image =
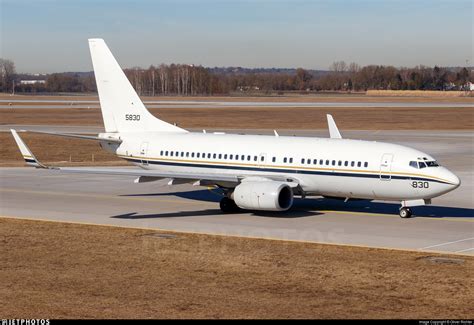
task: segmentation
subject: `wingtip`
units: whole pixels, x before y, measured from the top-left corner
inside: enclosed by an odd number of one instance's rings
[[[89,43],[104,42],[104,39],[100,38],[89,38],[88,41]]]

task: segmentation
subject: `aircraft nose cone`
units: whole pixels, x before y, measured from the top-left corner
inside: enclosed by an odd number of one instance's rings
[[[460,186],[461,182],[458,176],[451,172],[449,172],[449,174],[448,179],[451,184],[453,186],[453,190],[454,189]]]

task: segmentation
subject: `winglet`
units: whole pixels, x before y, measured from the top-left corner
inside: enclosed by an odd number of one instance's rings
[[[327,118],[330,135],[330,138],[337,139],[342,139],[342,137],[332,116],[333,115],[327,114]]]
[[[39,168],[47,168],[47,167],[39,162],[28,147],[26,145],[14,129],[10,129],[11,132],[16,142],[27,165],[33,166]]]

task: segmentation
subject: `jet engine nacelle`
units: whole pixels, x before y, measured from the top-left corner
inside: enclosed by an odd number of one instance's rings
[[[275,181],[245,181],[235,187],[232,197],[238,207],[243,209],[256,210],[279,211],[284,211],[289,209],[293,203],[293,191],[287,184]]]

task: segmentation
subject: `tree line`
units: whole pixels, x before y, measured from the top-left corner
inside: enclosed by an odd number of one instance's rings
[[[328,71],[299,69],[278,69],[212,68],[183,64],[162,64],[158,66],[151,66],[146,69],[138,67],[123,69],[126,75],[139,95],[153,96],[158,95],[180,95],[185,96],[231,94],[238,93],[265,93],[294,91],[303,92],[330,91],[363,91],[371,89],[384,90],[467,90],[468,81],[474,81],[472,70],[465,68],[454,68],[417,66],[413,68],[397,68],[392,66],[370,65],[362,67],[355,63],[346,64],[343,60],[332,63]],[[92,93],[97,91],[93,72],[71,73],[54,73],[46,76],[45,83],[39,84],[23,84],[19,81],[32,76],[16,74],[14,64],[11,60],[0,59],[0,92],[12,92],[14,84],[16,93],[38,92],[61,93],[67,92],[82,93]]]

